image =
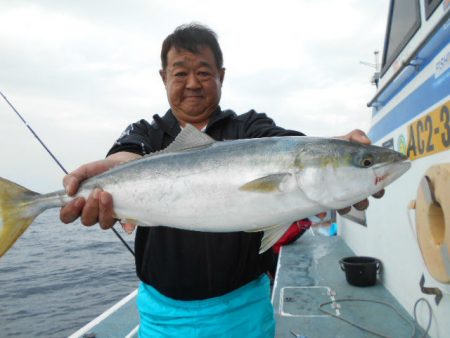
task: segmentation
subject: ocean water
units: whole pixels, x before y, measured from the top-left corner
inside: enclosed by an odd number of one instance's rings
[[[138,280],[135,273],[134,258],[111,230],[101,230],[98,226],[86,227],[77,222],[67,225],[59,222],[59,209],[52,209],[41,214],[9,251],[0,260],[0,337],[67,337],[138,287]],[[115,228],[133,249],[134,235],[127,235],[117,224]]]

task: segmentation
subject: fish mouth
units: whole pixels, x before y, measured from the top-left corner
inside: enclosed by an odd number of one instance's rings
[[[402,154],[405,159],[401,162],[393,162],[381,164],[373,168],[374,176],[375,176],[374,181],[375,186],[383,188],[394,181],[401,176],[407,171],[408,171],[411,166],[411,161],[405,161],[406,157]]]

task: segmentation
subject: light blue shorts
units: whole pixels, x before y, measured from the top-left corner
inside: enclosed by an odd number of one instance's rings
[[[161,294],[148,284],[141,283],[139,289],[137,303],[140,316],[140,322],[139,337],[143,338],[152,337],[178,337],[182,338],[201,337],[237,337],[260,338],[273,338],[275,334],[275,324],[272,305],[270,301],[270,283],[268,277],[264,274],[257,279],[225,295],[204,300],[182,301],[171,299]]]

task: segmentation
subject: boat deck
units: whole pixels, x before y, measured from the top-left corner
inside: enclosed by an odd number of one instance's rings
[[[339,259],[355,255],[340,237],[327,237],[314,235],[309,231],[293,244],[283,247],[279,257],[277,275],[275,280],[272,298],[277,325],[276,330],[276,338],[294,338],[293,332],[306,338],[374,337],[377,336],[354,326],[345,320],[377,333],[381,336],[394,337],[422,337],[423,331],[416,325],[414,334],[414,322],[412,318],[383,286],[378,281],[375,286],[363,287],[356,287],[347,283],[345,276],[339,265]],[[327,311],[333,313],[336,318],[321,311],[318,307],[324,303],[332,303],[322,307]]]
[[[379,283],[369,287],[356,287],[346,283],[345,274],[340,268],[338,262],[341,258],[354,255],[353,253],[340,237],[313,236],[310,230],[294,244],[283,247],[280,256],[272,297],[277,325],[276,330],[276,338],[294,338],[293,332],[306,338],[323,338],[376,337],[373,333],[366,332],[342,320],[338,319],[319,310],[320,303],[332,302],[323,308],[338,317],[344,319],[387,337],[413,337],[413,321],[409,315],[385,288]],[[137,337],[138,317],[136,306],[136,290],[116,305],[71,336],[91,338]],[[422,337],[423,331],[417,326],[414,337]],[[385,304],[362,301],[371,300]],[[407,319],[408,323],[401,316]]]
[[[137,289],[131,293],[105,312],[80,329],[68,338],[76,338],[80,337],[85,338],[138,338],[137,332],[139,325],[139,316],[136,304]]]

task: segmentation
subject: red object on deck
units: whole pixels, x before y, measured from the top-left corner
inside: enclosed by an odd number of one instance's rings
[[[303,219],[293,223],[284,234],[277,242],[273,247],[274,253],[278,254],[282,245],[286,245],[294,242],[308,229],[309,229],[312,223],[309,219]]]

